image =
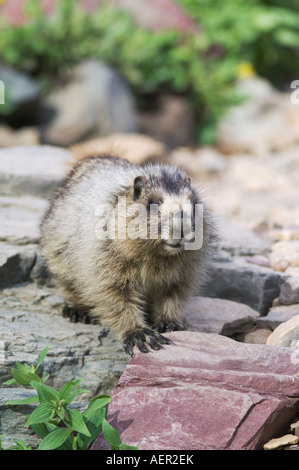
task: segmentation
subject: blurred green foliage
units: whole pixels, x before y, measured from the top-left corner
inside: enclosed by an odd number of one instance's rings
[[[226,110],[241,98],[235,95],[234,85],[241,64],[249,62],[260,75],[268,77],[275,85],[282,85],[287,80],[299,75],[298,51],[299,47],[299,6],[296,0],[176,0],[198,24],[198,31],[187,32],[169,31],[152,32],[137,26],[128,13],[117,10],[108,5],[103,5],[91,16],[81,10],[76,0],[58,0],[55,12],[51,18],[45,18],[39,0],[27,0],[25,10],[29,20],[25,25],[12,26],[2,22],[0,40],[0,55],[3,61],[34,74],[46,88],[57,78],[64,77],[73,65],[87,57],[96,57],[113,66],[125,77],[135,94],[140,107],[152,97],[164,91],[182,94],[187,97],[199,124],[200,142],[207,143],[213,141],[215,125]]]
[[[268,78],[277,86],[282,86],[293,78],[298,77],[299,71],[299,4],[298,0],[208,0],[176,0],[202,26],[209,45],[216,44],[222,48],[224,60],[235,58],[241,61],[250,62],[259,74]]]

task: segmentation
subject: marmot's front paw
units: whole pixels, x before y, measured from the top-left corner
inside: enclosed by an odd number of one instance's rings
[[[153,349],[157,350],[161,349],[163,344],[170,344],[172,341],[165,337],[158,332],[155,332],[148,328],[144,328],[127,334],[124,341],[124,348],[126,353],[133,355],[133,348],[135,344],[138,347],[140,351],[144,353],[148,353],[149,351],[147,344]]]
[[[163,320],[157,323],[152,326],[152,329],[159,332],[174,331],[181,331],[186,329],[186,325],[181,321],[175,320],[171,321],[167,321]]]

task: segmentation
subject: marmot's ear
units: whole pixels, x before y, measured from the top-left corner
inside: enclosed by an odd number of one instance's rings
[[[140,197],[142,190],[142,189],[145,185],[146,179],[144,176],[137,176],[134,181],[133,190],[133,199],[134,201]]]

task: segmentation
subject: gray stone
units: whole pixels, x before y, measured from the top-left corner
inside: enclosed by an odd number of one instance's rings
[[[284,273],[276,272],[269,268],[248,263],[244,258],[235,257],[231,261],[225,262],[216,261],[211,268],[210,279],[202,290],[201,295],[209,297],[226,299],[247,304],[262,315],[266,315],[274,299],[279,295],[280,285],[288,278]]]
[[[281,285],[279,299],[280,304],[287,305],[295,304],[299,304],[299,277],[290,277]]]
[[[223,250],[227,251],[233,255],[237,256],[254,255],[262,255],[270,253],[271,249],[270,245],[265,241],[251,231],[243,228],[227,221],[219,218],[218,222],[221,241],[221,246]]]
[[[15,284],[29,280],[30,274],[35,262],[38,248],[38,246],[33,244],[22,246],[8,244],[0,242],[0,287],[7,286],[13,284]]]
[[[56,145],[67,146],[87,138],[102,135],[106,135],[116,132],[135,132],[137,128],[133,97],[124,80],[112,69],[99,61],[90,59],[83,62],[74,69],[68,83],[52,91],[45,101],[45,106],[55,112],[54,118],[45,126],[42,136],[44,142]]]
[[[227,336],[234,336],[249,331],[254,325],[260,314],[249,306],[228,300],[203,297],[194,297],[188,305],[185,311],[185,317],[188,324],[188,330],[210,333],[215,333]]]
[[[170,158],[171,164],[182,168],[188,171],[194,182],[203,185],[203,182],[212,180],[210,178],[224,173],[228,165],[227,159],[215,149],[211,147],[202,147],[198,149],[186,147],[176,147],[171,153]]]
[[[72,323],[67,319],[62,317],[62,312],[65,302],[63,291],[46,287],[39,287],[33,283],[28,283],[0,290],[0,339],[2,364],[0,370],[0,376],[1,382],[10,378],[10,368],[14,366],[15,361],[33,363],[36,359],[39,351],[48,345],[49,351],[45,361],[45,369],[52,374],[48,384],[57,388],[61,387],[66,381],[79,378],[83,379],[82,385],[91,391],[93,395],[99,392],[108,392],[114,386],[128,359],[121,346],[101,325],[77,323]]]
[[[2,440],[2,445],[4,449],[12,445],[15,445],[15,441],[22,440],[26,443],[27,446],[33,446],[35,447],[38,441],[32,430],[27,427],[24,427],[27,419],[26,415],[31,414],[37,405],[34,404],[17,406],[13,405],[6,405],[7,401],[28,398],[36,395],[35,390],[21,387],[19,388],[10,388],[4,385],[4,388],[0,388],[0,435],[3,435]]]
[[[16,197],[0,197],[0,218],[1,222],[0,229],[0,241],[4,241],[11,244],[35,244],[39,242],[40,233],[39,232],[39,225],[43,214],[48,204],[47,200],[25,196],[16,198]]]
[[[243,153],[258,154],[262,155],[270,151],[283,149],[297,142],[298,138],[298,126],[297,124],[298,116],[296,108],[291,102],[290,97],[290,93],[283,93],[278,91],[265,79],[258,77],[252,77],[239,80],[236,89],[237,93],[246,98],[241,104],[232,107],[219,123],[217,130],[217,145],[224,153]]]
[[[257,322],[258,327],[263,328],[269,328],[273,330],[281,324],[289,320],[295,316],[299,315],[299,304],[295,305],[283,306],[278,306],[272,307],[267,315],[258,319]]]
[[[31,269],[30,276],[30,280],[31,280],[39,285],[46,285],[50,287],[52,287],[56,286],[59,282],[57,278],[50,272],[44,259],[41,254],[40,248],[38,248],[36,255],[36,259],[33,268]]]
[[[4,83],[5,91],[5,102],[8,102],[8,95],[9,97],[9,102],[12,106],[11,111],[5,115],[6,121],[15,125],[28,125],[28,120],[30,124],[37,117],[40,91],[38,85],[32,77],[25,73],[2,64],[0,64],[0,80]]]
[[[16,147],[0,150],[0,195],[14,196],[27,195],[41,197],[48,197],[52,192],[63,180],[71,167],[70,164],[73,160],[72,155],[64,149],[48,146],[30,146],[26,147]]]

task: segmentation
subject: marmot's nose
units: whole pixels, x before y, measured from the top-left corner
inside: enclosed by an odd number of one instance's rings
[[[172,218],[172,227],[173,229],[172,238],[176,240],[180,240],[184,238],[184,230],[186,225],[186,221],[187,215],[183,210],[178,210],[173,213]]]

